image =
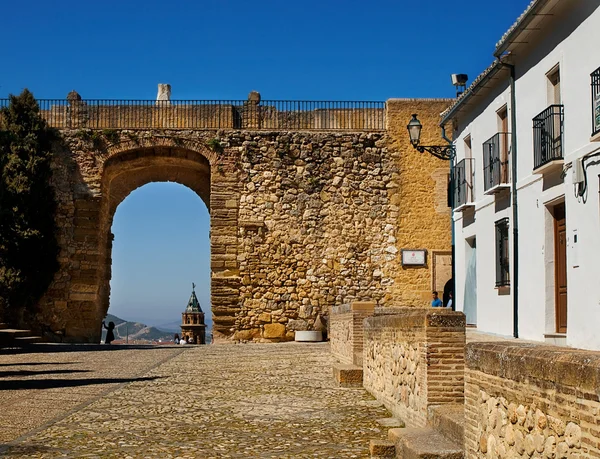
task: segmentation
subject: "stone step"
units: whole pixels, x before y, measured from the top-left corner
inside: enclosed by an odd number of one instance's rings
[[[423,428],[406,428],[390,429],[388,432],[389,440],[395,443],[396,449],[396,457],[399,459],[463,459],[464,455],[463,448],[458,444],[445,437],[439,432],[429,427]]]
[[[431,410],[429,424],[448,438],[460,445],[464,445],[464,404],[449,404],[432,408]]]
[[[370,440],[370,459],[379,459],[396,458],[396,451],[394,442],[387,440]]]
[[[32,338],[32,334],[30,330],[24,330],[18,329],[6,328],[4,329],[0,329],[0,346],[6,347],[17,346],[21,346],[29,343],[28,338]],[[37,342],[41,341],[41,337],[34,337],[38,339],[30,342]]]
[[[31,331],[29,330],[14,329],[10,328],[6,328],[4,329],[0,329],[0,335],[5,336],[16,337],[27,336],[31,334]]]
[[[19,346],[29,344],[39,343],[43,341],[42,337],[40,336],[21,336],[23,337],[18,337],[14,338],[14,341],[15,345]]]
[[[363,381],[363,368],[355,365],[347,364],[337,364],[333,366],[333,375],[334,379],[338,386],[343,387],[362,387]]]

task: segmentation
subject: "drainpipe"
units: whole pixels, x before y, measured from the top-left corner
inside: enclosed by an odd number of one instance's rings
[[[511,179],[512,213],[513,241],[513,277],[512,281],[513,289],[513,334],[514,338],[519,338],[519,329],[518,325],[519,311],[518,295],[519,293],[519,261],[518,238],[518,213],[517,190],[516,181],[517,183],[517,159],[516,106],[515,83],[515,66],[510,64],[502,63],[502,65],[508,67],[510,71],[511,111],[511,144],[512,148],[511,169],[512,181]]]
[[[452,311],[456,310],[455,277],[455,224],[453,215],[454,201],[454,166],[455,154],[452,154],[450,160],[450,186],[451,194],[450,198],[451,206],[451,261],[452,283],[451,292],[452,290]],[[445,126],[441,125],[442,138],[452,146],[453,141],[446,136]]]

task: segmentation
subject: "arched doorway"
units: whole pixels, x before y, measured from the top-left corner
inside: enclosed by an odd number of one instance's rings
[[[185,309],[193,281],[197,285],[196,293],[206,317],[210,319],[210,242],[209,238],[210,218],[207,208],[195,192],[180,184],[169,182],[153,182],[134,190],[116,209],[111,230],[114,237],[111,260],[112,276],[110,283],[110,302],[107,321],[114,320],[118,325],[115,331],[115,336],[128,337],[129,342],[173,338],[174,333],[180,333],[181,314]],[[157,329],[142,329],[137,325],[121,323],[112,316],[126,321],[146,324]]]
[[[240,283],[237,265],[237,220],[239,200],[239,182],[235,165],[223,164],[216,155],[201,144],[191,148],[161,137],[152,141],[145,139],[142,145],[119,145],[105,154],[99,167],[98,192],[91,197],[87,189],[83,199],[76,199],[75,206],[74,230],[84,249],[78,249],[76,257],[84,259],[89,256],[91,261],[85,261],[87,268],[78,262],[76,276],[70,280],[81,300],[73,311],[77,316],[73,328],[66,326],[70,340],[96,342],[100,340],[100,325],[109,308],[113,237],[111,230],[115,212],[120,203],[135,189],[152,182],[174,182],[193,190],[203,201],[210,213],[211,279],[211,300],[214,331],[217,338],[230,335],[240,307],[239,287]]]

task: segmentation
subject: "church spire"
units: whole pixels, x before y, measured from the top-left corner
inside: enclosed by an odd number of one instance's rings
[[[186,312],[203,312],[201,308],[200,304],[195,293],[195,285],[196,284],[192,283],[192,293],[188,302],[185,313]]]

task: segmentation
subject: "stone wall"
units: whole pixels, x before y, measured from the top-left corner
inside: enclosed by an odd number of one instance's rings
[[[465,323],[464,314],[441,308],[377,308],[375,316],[365,319],[363,369],[363,386],[379,400],[396,416],[412,427],[424,427],[427,423],[429,406],[463,402],[464,373]]]
[[[388,103],[387,132],[351,132],[152,129],[124,130],[62,129],[63,142],[56,147],[54,184],[59,198],[58,218],[61,268],[40,306],[40,322],[53,331],[65,331],[69,341],[97,341],[100,336],[100,322],[108,310],[111,278],[112,220],[117,207],[134,189],[154,181],[173,181],[189,187],[203,199],[211,214],[211,299],[215,338],[272,341],[292,339],[295,330],[312,329],[318,316],[327,316],[331,307],[356,301],[372,301],[380,305],[427,306],[434,277],[431,255],[425,267],[403,268],[398,257],[402,249],[426,248],[429,254],[450,248],[450,224],[444,185],[448,163],[417,153],[410,145],[405,125],[415,110],[424,124],[424,142],[438,142],[438,114],[447,106],[448,100],[393,100]]]
[[[413,113],[417,113],[423,125],[421,137],[421,145],[438,145],[446,143],[440,137],[439,116],[447,102],[443,100],[411,99],[389,99],[387,103],[387,148],[398,168],[398,173],[393,175],[393,186],[389,189],[391,203],[394,207],[395,245],[398,249],[427,249],[427,266],[423,268],[404,267],[398,262],[390,275],[393,281],[384,305],[397,306],[413,306],[422,307],[430,304],[432,290],[438,289],[433,282],[434,277],[437,285],[444,285],[451,275],[443,264],[437,264],[437,273],[433,273],[434,265],[433,260],[435,252],[447,253],[451,245],[450,210],[447,204],[447,188],[449,173],[449,163],[435,158],[427,153],[420,153],[411,146],[406,127]]]
[[[355,302],[349,305],[334,306],[331,311],[329,319],[330,326],[329,330],[330,344],[330,349],[335,358],[339,360],[341,363],[362,366],[363,357],[364,319],[373,315],[375,306],[374,302]]]
[[[465,413],[465,453],[467,458],[539,457],[547,458],[579,458],[600,457],[600,426],[598,422],[600,411],[600,352],[594,352],[532,344],[508,342],[495,343],[472,343],[468,345],[466,354]]]

